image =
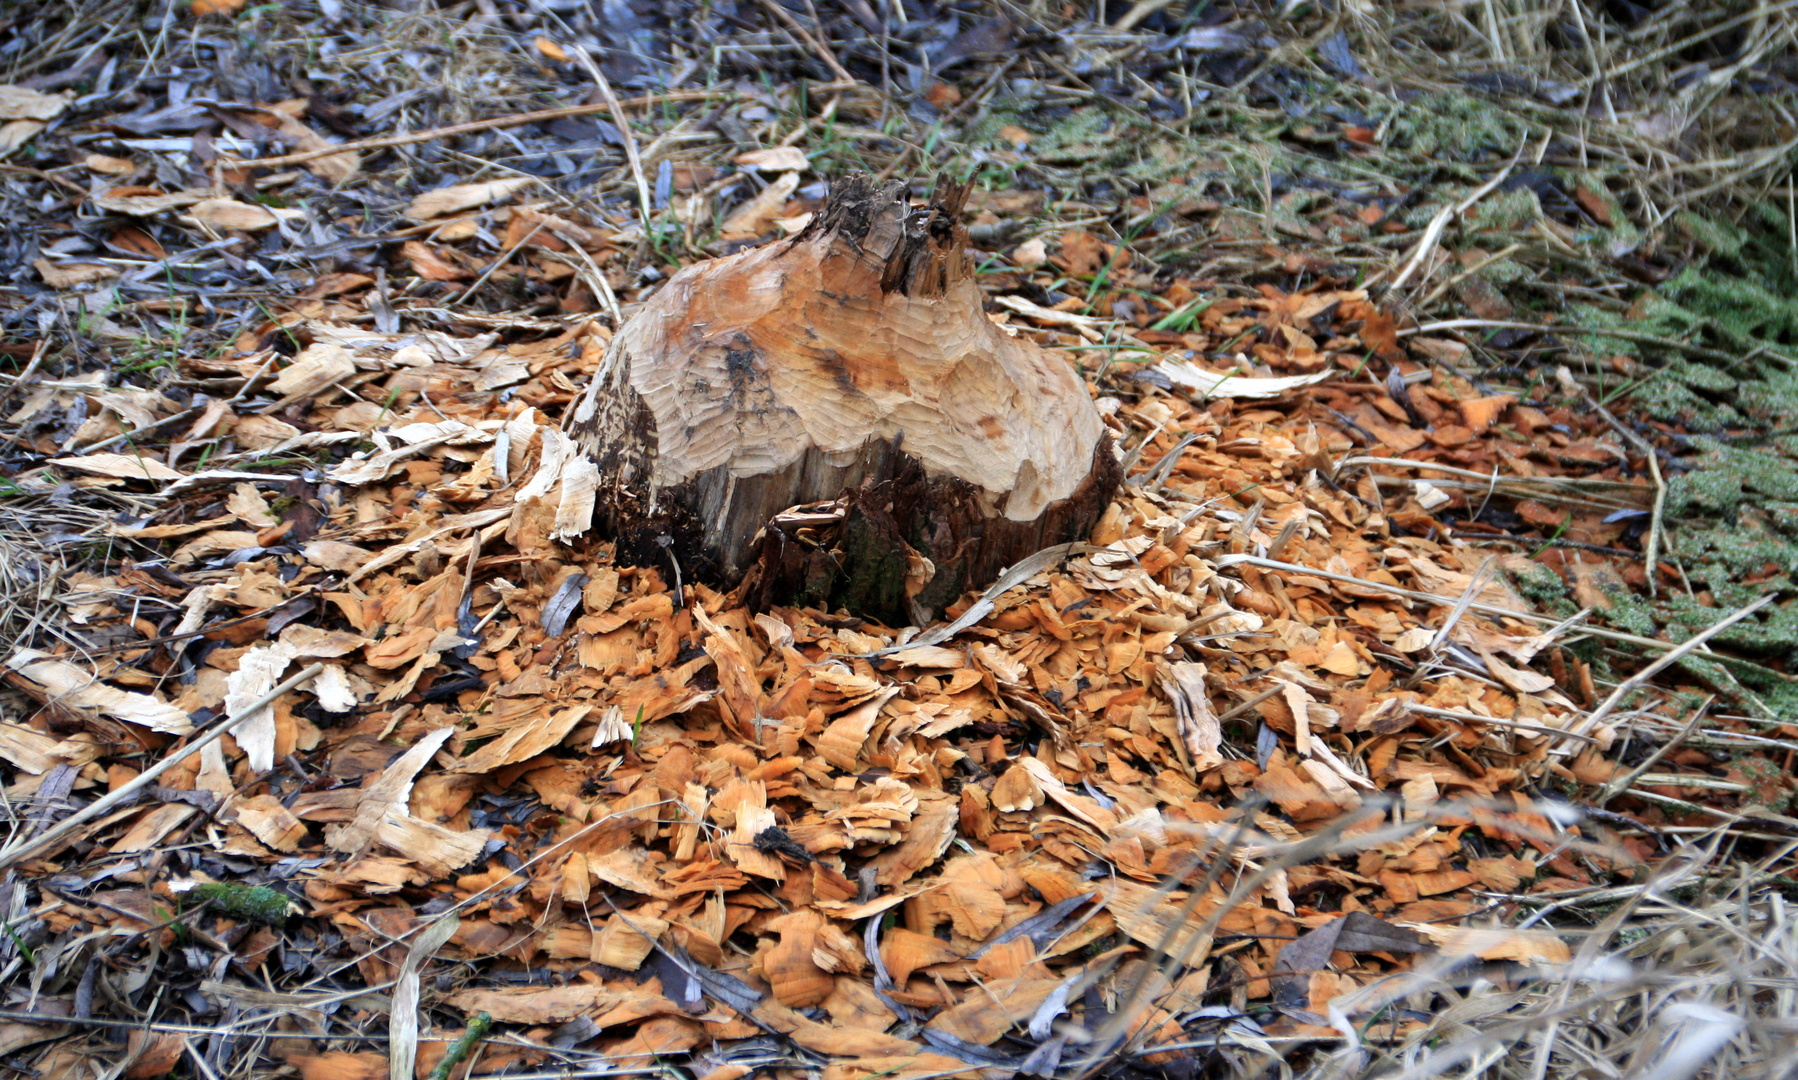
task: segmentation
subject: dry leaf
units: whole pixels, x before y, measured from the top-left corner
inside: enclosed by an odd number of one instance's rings
[[[284,397],[296,399],[316,396],[326,388],[354,374],[356,369],[353,359],[347,351],[337,345],[321,342],[309,346],[296,355],[288,366],[282,369],[270,385],[273,390]]]
[[[210,196],[206,190],[195,190],[167,193],[152,187],[130,186],[115,188],[92,199],[93,204],[103,210],[137,216],[151,216],[194,204]]]
[[[280,113],[276,131],[292,152],[309,153],[329,148],[337,144],[320,135],[297,118]],[[315,175],[334,184],[341,184],[355,176],[359,169],[360,157],[354,150],[345,150],[314,158],[304,163],[305,167]]]
[[[734,210],[721,226],[720,238],[726,241],[754,239],[770,232],[776,219],[783,216],[784,207],[798,187],[799,177],[798,172],[787,172],[768,185],[768,187]]]
[[[280,220],[304,219],[306,213],[300,210],[266,207],[223,198],[209,198],[195,202],[181,220],[211,229],[253,231],[274,227]]]
[[[389,1062],[386,1055],[370,1052],[353,1053],[334,1051],[319,1055],[292,1055],[286,1058],[287,1064],[298,1068],[303,1080],[389,1080]],[[211,4],[234,3],[240,6],[243,0],[196,0],[196,12],[202,1]]]
[[[20,120],[0,125],[0,156],[9,155],[46,130],[47,125],[37,121]]]
[[[1313,976],[1327,973],[1332,953],[1337,951],[1353,953],[1380,952],[1402,956],[1424,949],[1423,939],[1410,930],[1392,925],[1364,912],[1354,912],[1343,918],[1332,920],[1281,947],[1274,968],[1273,992],[1277,1003],[1286,1007],[1317,1011],[1314,1004],[1320,1004]]]
[[[1460,927],[1438,923],[1409,923],[1404,925],[1434,943],[1446,954],[1453,956],[1471,955],[1486,960],[1506,960],[1529,966],[1539,964],[1562,964],[1571,961],[1571,951],[1567,943],[1552,931],[1532,931],[1495,928]]]
[[[560,1023],[582,1015],[598,1013],[610,1008],[621,996],[620,992],[599,985],[576,982],[565,986],[462,990],[448,996],[447,1004],[469,1015],[485,1011],[498,1022],[530,1024]]]
[[[260,549],[261,543],[259,533],[241,530],[218,529],[207,533],[183,544],[171,554],[170,561],[175,564],[186,566],[203,559],[249,549]]]
[[[187,1050],[187,1037],[183,1032],[158,1033],[134,1029],[128,1033],[126,1053],[129,1064],[124,1073],[126,1080],[146,1080],[171,1074]]]
[[[101,263],[76,261],[54,262],[42,257],[33,260],[32,264],[47,285],[57,289],[65,289],[119,276],[119,270]]]
[[[766,172],[803,172],[809,168],[809,162],[803,151],[796,147],[787,146],[754,150],[743,153],[733,159],[736,165]]]
[[[6,662],[7,668],[29,682],[33,695],[67,709],[90,709],[111,718],[178,735],[192,732],[193,725],[187,713],[153,695],[122,690],[109,686],[75,665],[31,649],[18,649]]]
[[[424,221],[503,200],[535,183],[531,177],[511,177],[503,179],[478,183],[455,185],[428,191],[415,198],[405,211],[405,216],[416,221]]]
[[[19,120],[48,121],[59,117],[74,99],[74,94],[67,92],[46,93],[16,85],[0,85],[0,120],[14,121]]]
[[[136,169],[136,163],[130,159],[115,157],[96,153],[88,153],[82,160],[82,164],[92,171],[108,175],[127,175]]]
[[[1516,396],[1505,394],[1461,400],[1458,407],[1467,426],[1476,433],[1484,433],[1505,409],[1516,403]]]
[[[102,452],[83,455],[79,457],[51,459],[50,464],[97,475],[122,479],[159,481],[181,479],[183,474],[152,458],[142,456]]]
[[[401,253],[409,263],[414,273],[429,281],[455,281],[473,276],[465,267],[446,255],[441,249],[418,240],[409,240],[402,247]]]
[[[226,502],[226,509],[246,524],[260,528],[271,527],[279,523],[254,484],[240,483],[234,487]]]

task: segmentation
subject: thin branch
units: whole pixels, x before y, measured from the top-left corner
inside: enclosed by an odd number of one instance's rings
[[[506,128],[613,110],[615,106],[640,107],[666,102],[699,101],[740,96],[730,91],[703,90],[699,91],[674,91],[611,102],[593,103],[521,113],[445,126],[402,135],[374,137],[345,143],[336,143],[323,148],[266,158],[239,160],[233,164],[259,168],[297,164],[338,153],[357,152],[417,144],[487,130]]]
[[[1695,651],[1707,641],[1771,603],[1776,597],[1776,593],[1769,593],[1754,602],[1732,614],[1669,651],[1619,684],[1609,697],[1574,730],[1573,734],[1584,734],[1599,726],[1624,698],[1643,686],[1659,672]]]
[[[222,716],[200,737],[162,760],[136,777],[35,838],[18,842],[0,851],[0,869],[10,866],[28,855],[55,844],[81,826],[121,805],[168,771],[224,735],[244,717],[253,715],[285,693],[298,687],[321,672],[325,664],[314,663],[272,689],[234,717]]]

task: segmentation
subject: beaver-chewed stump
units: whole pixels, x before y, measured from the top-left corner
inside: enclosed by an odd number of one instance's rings
[[[859,174],[837,182],[823,210],[791,239],[688,267],[677,274],[620,328],[591,384],[569,412],[570,433],[599,468],[596,518],[618,543],[620,558],[729,588],[742,583],[751,602],[837,605],[896,626],[933,618],[965,590],[987,585],[1008,565],[1051,544],[1085,538],[1121,479],[1117,455],[1082,381],[1068,362],[1000,329],[986,316],[959,217],[969,188],[940,180],[930,206],[913,209],[904,183],[878,184]]]

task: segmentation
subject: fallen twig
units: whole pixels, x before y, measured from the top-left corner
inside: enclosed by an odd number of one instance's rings
[[[55,843],[82,825],[108,812],[134,796],[165,773],[224,735],[243,717],[252,715],[284,694],[308,681],[324,669],[324,663],[314,663],[272,689],[241,712],[238,718],[221,715],[203,735],[129,781],[35,838],[16,843],[0,851],[0,868],[10,866],[28,855]]]
[[[352,151],[358,152],[417,144],[492,129],[512,127],[613,110],[615,106],[632,107],[671,102],[708,100],[716,98],[739,96],[730,91],[701,90],[697,91],[674,91],[611,102],[593,103],[527,112],[451,125],[400,135],[375,137],[344,143],[337,143],[323,148],[266,158],[238,160],[234,164],[261,168],[297,164],[334,154]]]
[[[1644,685],[1662,670],[1693,652],[1710,639],[1771,603],[1777,596],[1773,593],[1769,593],[1675,647],[1653,662],[1620,683],[1606,700],[1571,733],[1584,734],[1597,727],[1610,712],[1628,695]]]
[[[452,1044],[430,1075],[430,1080],[449,1080],[454,1068],[467,1058],[474,1048],[487,1033],[493,1021],[489,1014],[482,1011],[469,1020],[467,1028],[463,1035]]]

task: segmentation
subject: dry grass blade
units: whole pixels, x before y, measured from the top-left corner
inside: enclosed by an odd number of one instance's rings
[[[391,1065],[391,1080],[413,1080],[419,1035],[420,991],[420,967],[437,954],[459,927],[459,919],[451,915],[434,922],[411,942],[397,977],[393,994],[389,1036],[388,1054]]]
[[[580,48],[575,53],[600,92],[610,111],[614,124],[622,139],[630,170],[636,185],[642,223],[646,236],[652,226],[653,210],[650,189],[644,173],[641,157],[630,119],[607,78],[586,49]]]
[[[1607,698],[1573,730],[1577,734],[1588,733],[1602,723],[1621,702],[1647,684],[1658,673],[1704,646],[1709,640],[1774,602],[1778,598],[1773,594],[1769,594],[1718,621],[1702,632],[1667,650],[1655,660],[1620,683]]]
[[[1371,582],[1350,576],[1246,554],[1221,555],[1218,561],[1219,566],[1247,565],[1269,570],[1347,583],[1388,593],[1394,596],[1452,607],[1453,598],[1443,595],[1412,590],[1380,582]],[[1680,647],[1668,642],[1585,625],[1580,633],[1645,649],[1666,652]],[[1561,620],[1540,613],[1504,608],[1472,600],[1467,606],[1468,610],[1540,625],[1559,624]]]

